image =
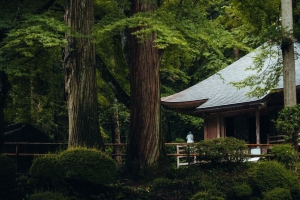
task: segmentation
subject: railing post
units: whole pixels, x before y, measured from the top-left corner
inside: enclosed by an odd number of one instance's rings
[[[19,144],[16,144],[16,174],[18,171],[18,164],[19,150]]]

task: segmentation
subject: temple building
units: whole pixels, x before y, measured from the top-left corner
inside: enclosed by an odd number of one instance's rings
[[[175,94],[161,98],[161,104],[169,109],[182,113],[190,115],[203,117],[204,121],[204,139],[209,139],[232,136],[244,140],[248,143],[253,144],[262,144],[267,143],[268,135],[275,135],[279,134],[276,130],[275,125],[273,121],[277,119],[278,113],[283,107],[283,82],[281,76],[276,87],[266,94],[261,97],[250,97],[246,95],[254,88],[244,87],[239,89],[231,84],[234,82],[239,82],[252,75],[262,73],[254,70],[247,69],[254,65],[254,61],[260,54],[260,47],[252,52],[246,55],[220,71],[195,85]],[[282,63],[280,47],[271,47],[272,53],[264,62],[262,71],[266,70],[277,63]],[[300,91],[300,58],[296,55],[300,55],[300,44],[295,43],[296,88],[297,90],[297,99],[299,99]]]

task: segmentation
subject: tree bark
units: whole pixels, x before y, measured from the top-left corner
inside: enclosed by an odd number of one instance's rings
[[[150,37],[144,41],[140,41],[132,35],[130,37],[130,88],[130,95],[131,99],[130,110],[130,130],[126,156],[126,166],[129,172],[134,175],[144,175],[145,170],[160,164],[160,160],[164,155],[163,137],[161,133],[160,124],[161,124],[160,113],[160,83],[159,72],[160,54],[158,49],[154,47],[154,41],[156,38],[156,34],[152,33]],[[155,10],[156,6],[151,2],[135,0],[133,1],[131,10],[132,14],[139,12]]]
[[[120,137],[119,120],[119,114],[117,104],[117,99],[114,99],[114,105],[113,105],[115,109],[113,110],[112,121],[112,142],[116,144],[120,144],[121,142]],[[114,146],[113,153],[118,155],[114,156],[114,160],[116,161],[118,165],[120,165],[122,164],[122,160],[121,156],[119,156],[121,153],[121,147],[119,146]]]
[[[7,97],[8,92],[10,88],[10,84],[6,73],[2,71],[0,71],[0,153],[2,152],[4,143],[4,113],[5,101]]]
[[[98,115],[98,106],[96,84],[96,75],[95,46],[91,39],[92,29],[94,22],[94,4],[93,0],[68,0],[66,7],[65,20],[70,28],[70,32],[66,36],[68,41],[68,45],[65,49],[64,62],[65,84],[65,90],[67,98],[69,125],[69,147],[73,147],[82,146],[99,148],[103,148],[103,143],[99,128]],[[75,32],[78,36],[73,36]]]
[[[293,37],[292,35],[293,31],[292,0],[281,0],[281,16],[282,28],[284,33],[284,37],[282,43],[282,48],[283,70],[283,74],[284,96],[284,107],[293,106],[297,105],[296,92],[295,70],[294,49]],[[298,150],[298,133],[293,133],[292,138],[293,144],[296,150]]]

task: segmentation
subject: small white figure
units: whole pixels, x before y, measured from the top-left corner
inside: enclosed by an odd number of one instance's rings
[[[187,139],[187,143],[194,143],[194,137],[191,131],[190,131],[187,136],[186,139]]]

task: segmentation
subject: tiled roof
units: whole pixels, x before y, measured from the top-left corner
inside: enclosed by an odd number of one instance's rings
[[[177,104],[180,102],[191,102],[203,100],[204,103],[198,105],[195,111],[200,112],[203,110],[212,109],[220,107],[226,107],[235,106],[241,104],[246,104],[259,103],[265,96],[259,98],[246,96],[247,93],[252,90],[248,87],[238,89],[230,83],[240,81],[244,79],[249,76],[257,73],[257,71],[245,69],[253,65],[253,59],[259,52],[259,48],[241,58],[225,68],[221,70],[217,73],[204,80],[193,86],[173,95],[161,98],[161,103],[167,106],[172,103]],[[266,67],[278,60],[278,55],[267,58],[265,62],[264,67]],[[298,70],[300,74],[300,59],[296,57],[296,75]],[[295,43],[295,50],[296,54],[300,54],[300,44]],[[278,89],[283,87],[282,76],[277,87]],[[296,77],[296,85],[300,85],[300,76]],[[280,47],[273,47],[277,52],[277,49],[281,57],[281,51]]]

